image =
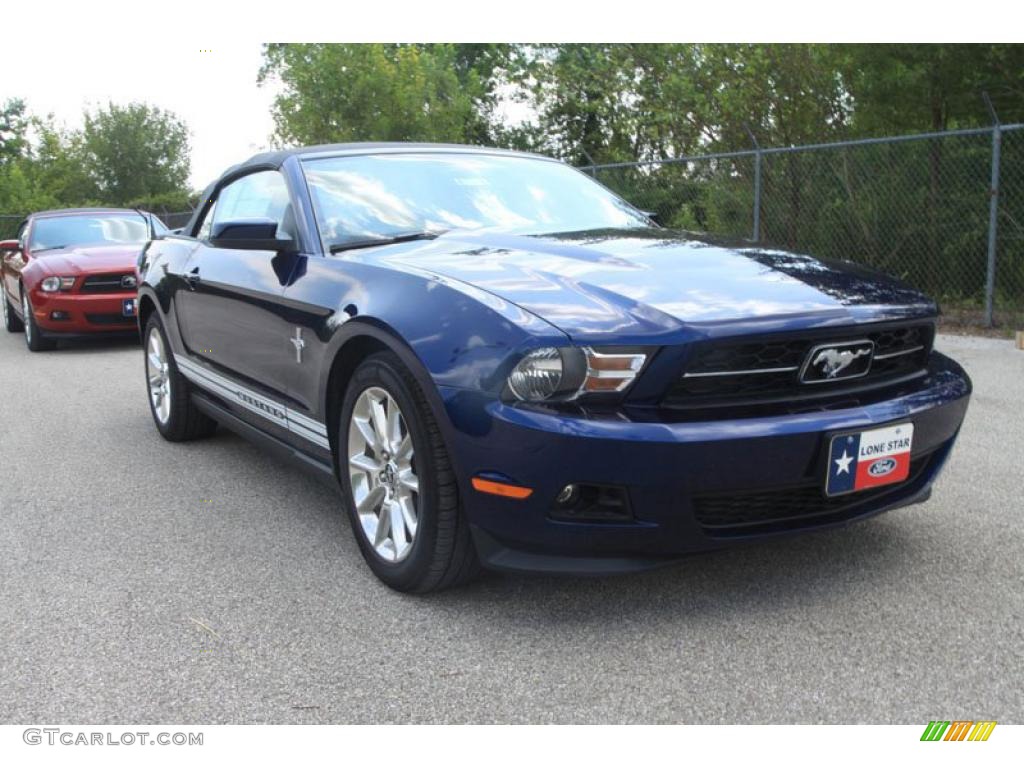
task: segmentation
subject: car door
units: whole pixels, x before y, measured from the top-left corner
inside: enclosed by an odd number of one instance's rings
[[[189,354],[209,367],[240,392],[243,400],[255,393],[283,404],[287,387],[283,375],[296,353],[289,339],[289,328],[282,316],[281,295],[294,264],[294,256],[273,250],[254,250],[218,247],[211,242],[211,234],[218,223],[257,218],[278,221],[278,239],[291,239],[289,228],[292,207],[288,188],[283,176],[277,170],[261,170],[234,180],[220,189],[196,233],[197,245],[183,268],[184,287],[174,294],[181,333]]]

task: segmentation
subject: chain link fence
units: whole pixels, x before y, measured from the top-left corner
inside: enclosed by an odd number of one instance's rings
[[[1018,324],[1024,319],[1024,124],[786,148],[763,148],[662,161],[585,166],[584,170],[640,208],[656,213],[665,226],[712,233],[827,258],[856,260],[907,280],[939,299],[949,320],[975,325]]]

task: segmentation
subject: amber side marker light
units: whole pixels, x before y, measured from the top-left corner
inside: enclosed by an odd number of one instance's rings
[[[534,489],[484,479],[475,476],[472,480],[472,485],[474,489],[480,492],[515,499],[525,499],[532,495]]]

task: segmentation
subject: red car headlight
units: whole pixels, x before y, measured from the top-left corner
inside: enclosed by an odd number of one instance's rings
[[[71,289],[74,285],[75,278],[66,276],[60,277],[52,276],[43,279],[40,284],[41,290],[45,292],[67,291]]]

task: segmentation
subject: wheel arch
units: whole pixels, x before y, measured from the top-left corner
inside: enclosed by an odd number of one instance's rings
[[[457,459],[452,450],[453,428],[435,384],[427,369],[415,352],[390,326],[375,318],[360,317],[348,321],[342,327],[328,354],[331,364],[324,367],[326,372],[321,383],[321,407],[327,429],[336,471],[338,458],[337,429],[343,395],[353,374],[361,362],[373,354],[386,351],[394,353],[410,372],[423,393],[432,410],[432,414],[449,446],[450,459],[455,468]]]
[[[144,342],[145,330],[149,319],[157,307],[154,299],[146,293],[140,293],[138,300],[138,324],[140,339]]]

